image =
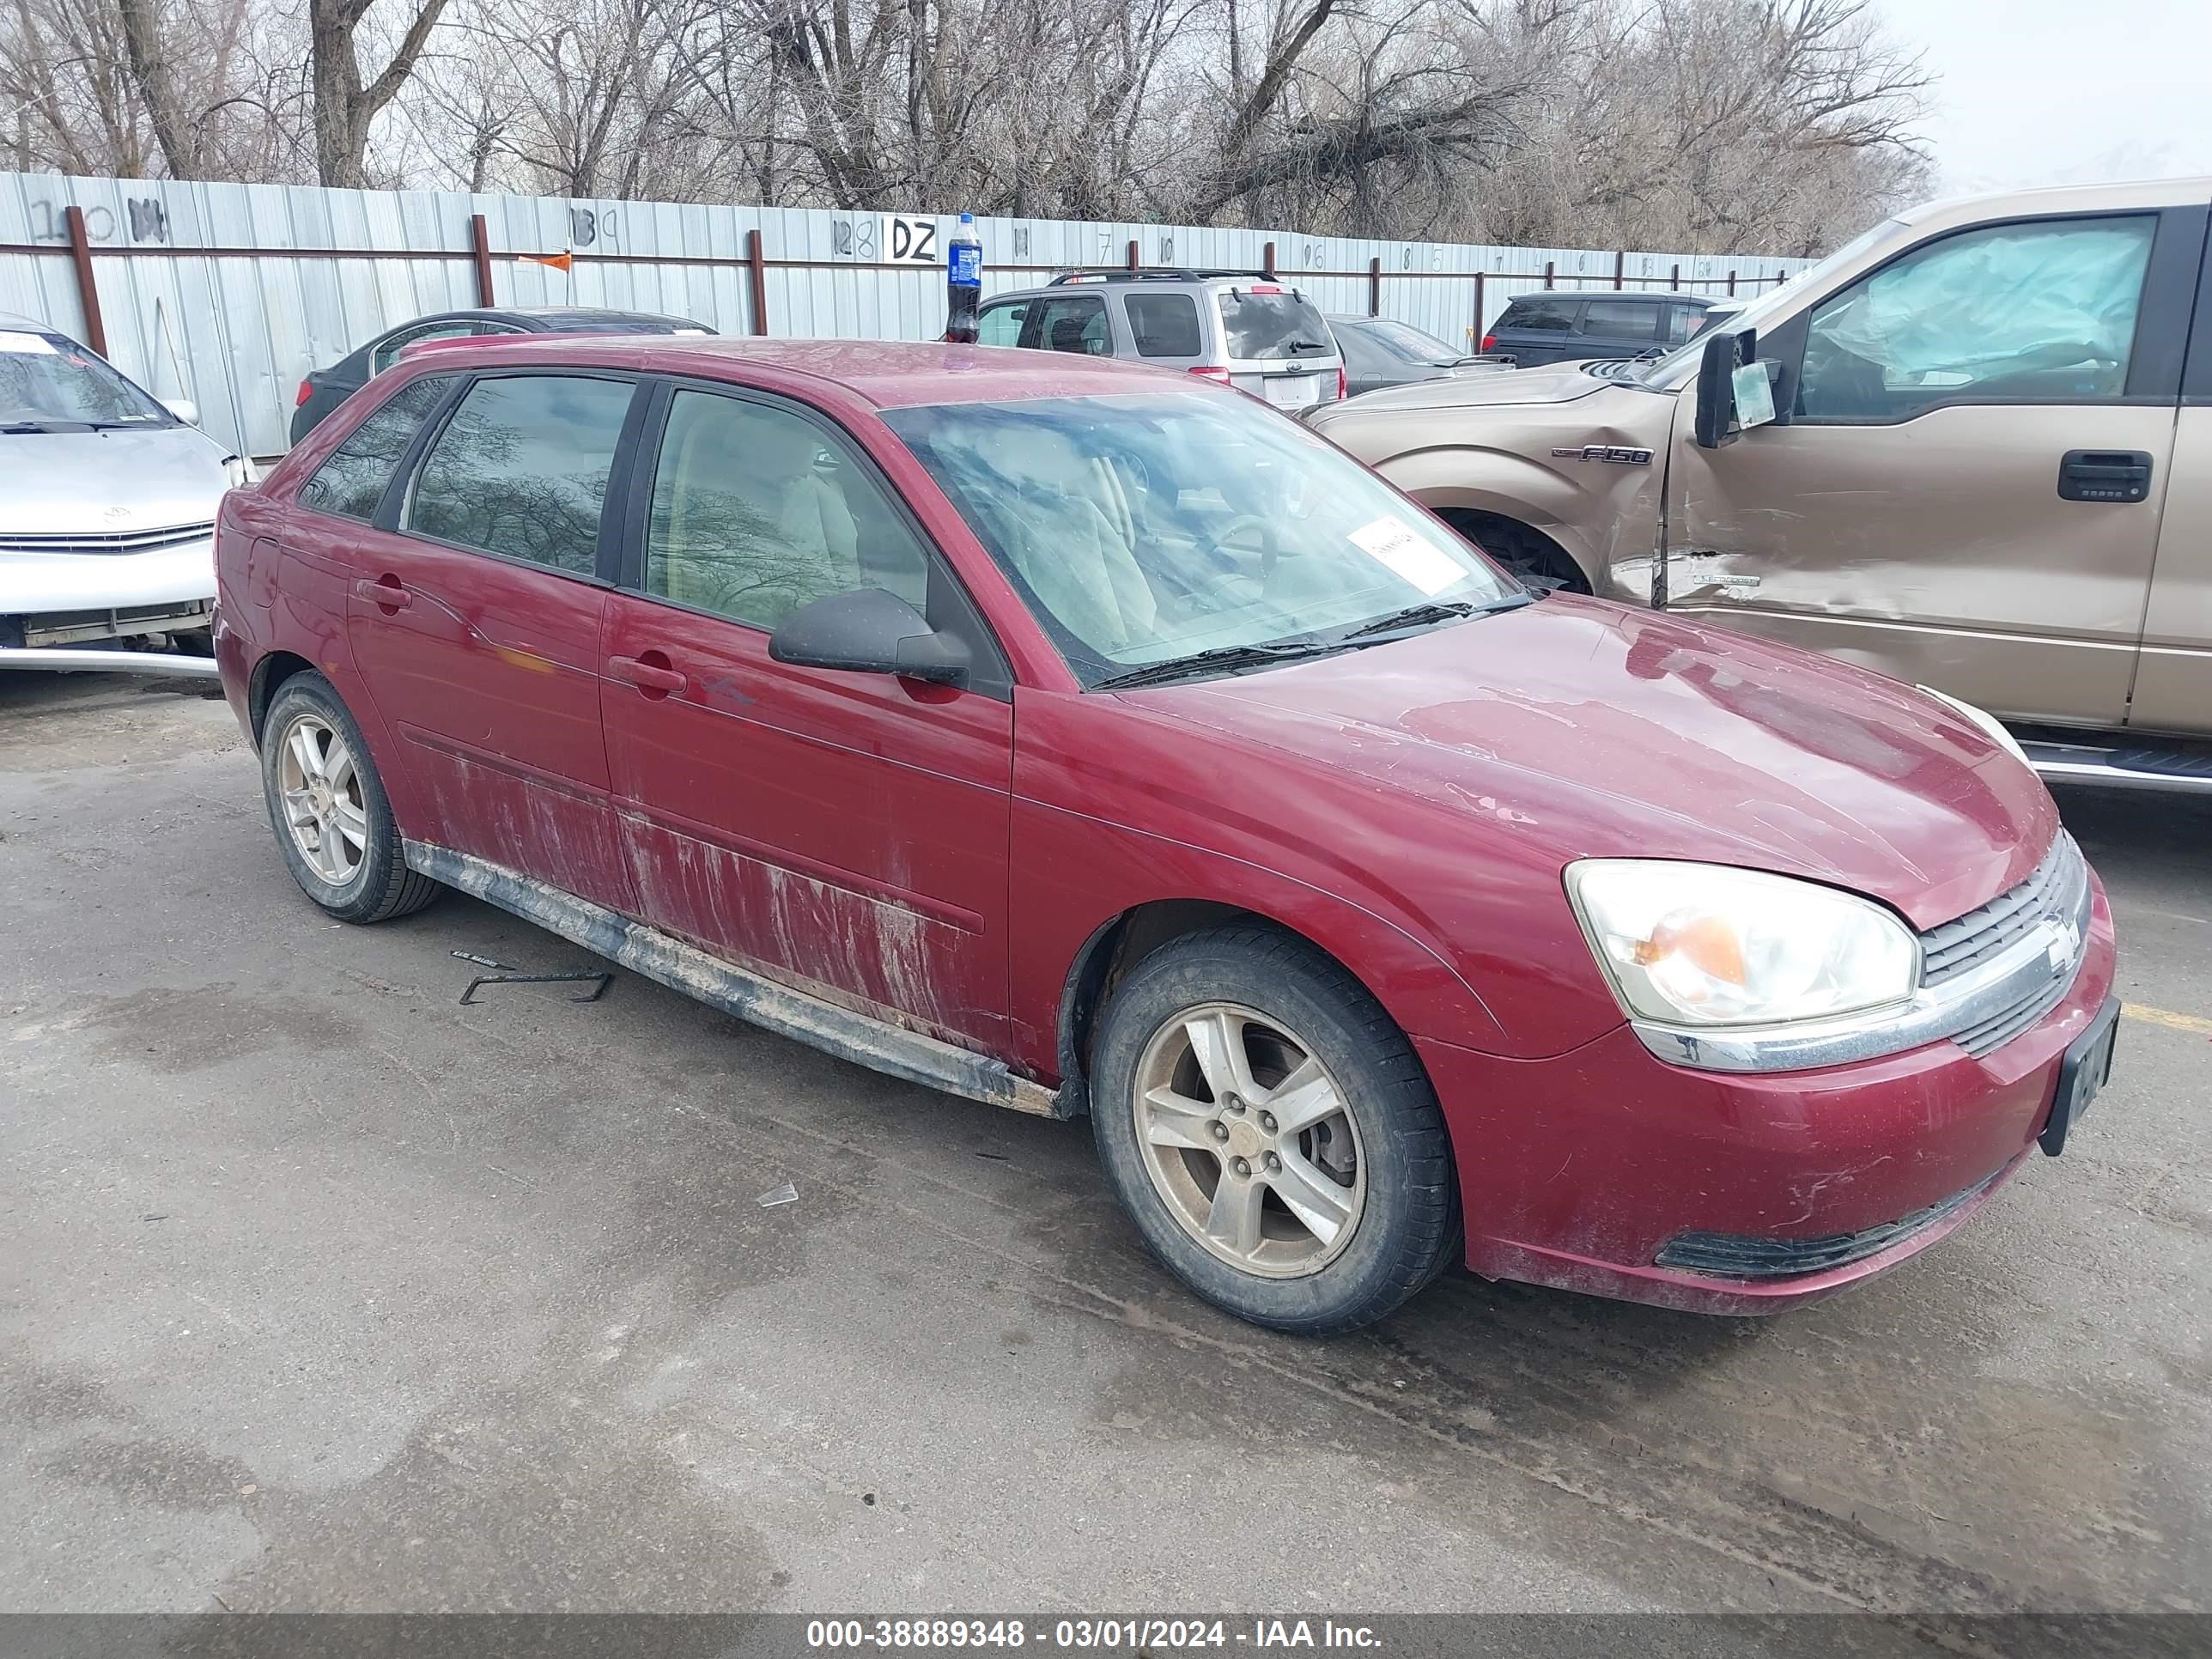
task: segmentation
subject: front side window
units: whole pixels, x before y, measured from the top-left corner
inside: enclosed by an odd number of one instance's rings
[[[404,386],[374,410],[335,449],[300,490],[300,505],[318,511],[367,522],[373,520],[386,490],[424,419],[436,408],[453,383],[453,376],[423,376]]]
[[[984,307],[977,319],[978,344],[1011,347],[1018,345],[1028,308],[1026,303],[1011,303]]]
[[[659,448],[647,532],[645,586],[655,595],[770,631],[800,605],[866,586],[883,587],[922,611],[927,602],[928,558],[916,536],[842,439],[792,411],[721,395],[684,390],[673,397]]]
[[[1425,605],[1480,606],[1516,597],[1518,587],[1363,466],[1255,400],[1191,391],[890,410],[884,417],[932,475],[1017,587],[1085,685],[1209,650],[1331,636]]]
[[[1656,342],[1661,306],[1652,301],[1594,300],[1586,302],[1580,331],[1586,336]]]
[[[1185,358],[1200,356],[1203,350],[1198,312],[1194,296],[1186,293],[1129,294],[1123,302],[1139,356]]]
[[[1110,355],[1111,344],[1103,300],[1096,295],[1076,295],[1032,301],[1031,306],[1039,314],[1034,345],[1045,349],[1085,355]]]
[[[1246,289],[1225,289],[1217,295],[1227,343],[1226,356],[1232,361],[1277,361],[1330,355],[1334,341],[1321,312],[1297,292],[1265,284]]]
[[[483,380],[471,387],[424,456],[409,503],[404,527],[432,538],[584,576],[594,574],[601,511],[617,447],[634,389],[629,381],[556,375],[521,375]]]
[[[1703,307],[1677,307],[1670,309],[1667,343],[1671,346],[1680,344],[1699,331],[1706,321],[1708,313]]]
[[[2155,215],[1991,226],[1944,238],[1915,250],[1820,303],[1810,318],[1796,413],[1807,420],[1897,420],[1952,399],[2078,402],[2116,398],[2124,389],[2156,219]]]
[[[179,424],[166,409],[86,349],[58,334],[0,329],[0,432],[108,426],[152,427]]]

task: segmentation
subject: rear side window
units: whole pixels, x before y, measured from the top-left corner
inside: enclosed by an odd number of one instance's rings
[[[334,450],[301,489],[298,503],[313,510],[367,522],[373,519],[385,491],[422,422],[448,392],[454,376],[428,376],[411,381],[389,398]]]
[[[1032,343],[1043,349],[1087,355],[1111,355],[1111,342],[1103,301],[1095,295],[1066,296],[1032,301],[1030,307],[1037,314],[1036,334]]]
[[[634,391],[630,382],[556,375],[528,375],[484,380],[473,386],[429,448],[419,470],[406,518],[406,528],[430,537],[579,575],[594,574],[602,506],[617,447]]]
[[[1516,299],[1510,303],[1497,325],[1498,329],[1519,329],[1553,331],[1570,331],[1574,326],[1575,307],[1569,302],[1548,300]]]
[[[1227,357],[1236,361],[1266,361],[1327,356],[1334,350],[1333,339],[1322,313],[1302,295],[1285,289],[1265,287],[1246,289],[1224,289],[1217,297],[1227,340]]]
[[[1194,297],[1185,293],[1129,294],[1123,301],[1139,356],[1150,357],[1193,357],[1201,355],[1202,349],[1198,313]]]
[[[1656,341],[1662,307],[1656,301],[1613,300],[1591,300],[1586,303],[1580,332],[1587,336]]]

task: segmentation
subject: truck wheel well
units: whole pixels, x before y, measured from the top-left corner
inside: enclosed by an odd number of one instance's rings
[[[1561,544],[1534,527],[1504,515],[1471,508],[1446,507],[1437,509],[1437,516],[1498,562],[1533,585],[1586,594],[1594,591],[1589,577]]]
[[[1146,957],[1175,939],[1237,920],[1273,927],[1300,939],[1341,967],[1342,963],[1317,942],[1261,913],[1224,902],[1199,900],[1165,900],[1135,906],[1101,925],[1084,944],[1068,973],[1060,1004],[1058,1042],[1063,1116],[1088,1115],[1090,1106],[1088,1079],[1098,1016],[1121,980]]]
[[[263,657],[255,665],[248,687],[248,709],[252,730],[258,743],[267,709],[283,684],[300,672],[313,671],[313,664],[291,652],[275,651]]]

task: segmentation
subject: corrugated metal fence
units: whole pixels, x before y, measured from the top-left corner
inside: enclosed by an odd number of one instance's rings
[[[940,239],[952,217],[410,191],[91,179],[0,173],[0,311],[28,314],[89,341],[155,393],[193,398],[207,431],[247,453],[267,457],[284,449],[294,392],[309,367],[330,363],[392,325],[428,312],[484,304],[586,304],[684,315],[726,333],[922,339],[942,331],[945,303]],[[1806,262],[1747,254],[1702,256],[1313,237],[1282,231],[991,218],[979,221],[988,292],[1034,284],[1069,266],[1131,264],[1275,270],[1332,313],[1370,313],[1403,319],[1454,343],[1475,338],[1515,294],[1542,288],[1676,288],[1709,295],[1759,292]],[[566,271],[537,260],[570,254]]]

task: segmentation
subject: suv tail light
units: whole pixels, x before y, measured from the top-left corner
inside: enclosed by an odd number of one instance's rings
[[[303,380],[299,386],[295,398],[295,408],[304,406],[312,396],[314,389],[311,380]]]
[[[1481,354],[1492,354],[1496,349],[1496,337],[1494,333],[1486,333],[1481,337],[1480,350]]]
[[[1336,400],[1344,400],[1348,395],[1348,381],[1346,373],[1343,366],[1340,365],[1336,372]]]
[[[1189,374],[1225,386],[1232,384],[1231,374],[1227,368],[1216,366],[1200,365],[1192,367],[1187,371]]]

